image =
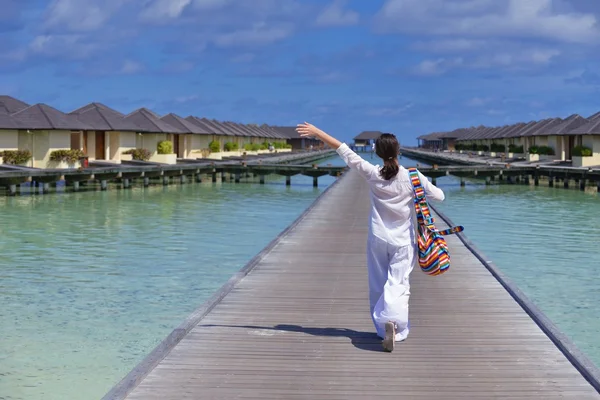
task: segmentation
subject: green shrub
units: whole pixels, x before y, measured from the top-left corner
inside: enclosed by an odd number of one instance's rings
[[[539,147],[534,145],[532,146],[530,146],[528,150],[529,154],[540,154],[539,151]]]
[[[492,152],[501,153],[505,152],[506,150],[506,146],[502,144],[493,143],[490,148]]]
[[[158,154],[173,154],[173,145],[172,141],[164,140],[157,143],[157,150]]]
[[[509,152],[514,153],[524,153],[524,148],[521,144],[521,146],[518,146],[514,144],[510,144],[509,147]]]
[[[488,152],[489,150],[489,146],[487,145],[478,145],[477,147],[477,151],[479,151]]]
[[[573,156],[584,157],[591,157],[593,154],[592,150],[588,147],[584,146],[577,146],[573,148],[572,152]]]
[[[461,143],[457,143],[455,146],[455,150],[457,151],[461,151],[466,149],[466,145],[465,145]]]
[[[227,151],[235,151],[239,149],[239,147],[237,143],[230,142],[226,142],[224,146],[224,150]]]
[[[478,145],[475,143],[474,142],[471,146],[471,150],[473,151],[477,151],[478,149]]]
[[[141,148],[137,148],[135,149],[131,149],[124,152],[122,153],[124,154],[128,154],[132,155],[132,159],[138,161],[147,161],[151,158],[152,154],[149,150]]]
[[[221,145],[219,141],[214,140],[209,143],[209,149],[211,153],[217,153],[221,151]]]
[[[248,143],[244,145],[244,150],[248,151],[252,151],[253,147],[253,145],[249,143]]]
[[[32,153],[28,150],[5,150],[4,152],[0,152],[0,156],[2,156],[4,164],[8,164],[19,165],[25,164],[30,161],[32,157]]]
[[[548,146],[540,146],[538,150],[540,155],[555,155],[555,152],[553,148]]]
[[[72,164],[78,161],[84,155],[83,151],[76,149],[72,149],[68,150],[55,150],[50,153],[50,161],[57,162],[65,162],[69,164]]]
[[[263,142],[260,146],[260,150],[268,150],[269,148],[268,142]]]
[[[251,145],[251,149],[252,151],[256,151],[261,150],[261,145],[257,143],[255,143]]]

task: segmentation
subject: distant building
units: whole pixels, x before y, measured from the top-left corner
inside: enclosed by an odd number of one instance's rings
[[[268,126],[272,129],[276,131],[281,134],[287,138],[287,143],[291,145],[293,150],[309,150],[312,144],[314,149],[321,147],[322,143],[320,140],[313,138],[302,138],[298,133],[295,126]]]
[[[354,148],[359,151],[370,151],[373,144],[383,133],[379,131],[364,131],[360,133],[360,134],[353,138],[354,142]]]

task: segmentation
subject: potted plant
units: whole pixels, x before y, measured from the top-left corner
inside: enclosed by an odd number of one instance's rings
[[[85,156],[82,150],[76,149],[65,149],[61,150],[56,150],[51,152],[48,164],[48,168],[71,169],[76,169],[81,167],[80,159]]]
[[[0,163],[23,166],[28,166],[28,165],[32,158],[32,153],[28,150],[6,150],[0,153]]]
[[[597,164],[598,163],[593,156],[593,152],[591,148],[584,146],[575,146],[572,151],[572,167],[585,167]]]
[[[173,153],[173,143],[168,140],[164,140],[157,143],[157,153],[150,158],[150,161],[172,165],[177,163],[177,154]]]

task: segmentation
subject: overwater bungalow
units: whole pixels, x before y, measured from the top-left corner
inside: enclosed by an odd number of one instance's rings
[[[103,104],[94,102],[68,113],[90,126],[94,130],[85,130],[71,133],[71,149],[80,149],[89,160],[106,161],[118,163],[122,161],[125,152],[136,148],[136,142],[138,134],[141,128],[131,121],[125,119],[123,114]],[[131,157],[125,157],[126,160]]]
[[[534,161],[536,157],[531,155],[531,148],[538,148],[547,145],[547,132],[556,126],[562,124],[564,120],[560,118],[553,118],[549,119],[543,120],[533,126],[525,132],[521,132],[521,140],[520,142],[523,147],[524,152],[528,155],[528,160]]]
[[[591,121],[577,114],[573,114],[564,120],[562,123],[555,126],[544,131],[540,131],[537,135],[541,132],[547,135],[545,145],[553,150],[548,154],[548,158],[562,160],[560,161],[570,160],[572,149],[576,146],[582,146],[582,137],[579,135],[569,135],[568,133],[586,124]],[[537,140],[538,136],[536,136],[536,142]]]
[[[19,140],[18,123],[9,115],[29,107],[29,104],[9,96],[2,95],[0,98],[0,153],[4,151],[19,151]],[[4,161],[0,160],[0,165]],[[0,154],[0,159],[2,158]]]
[[[573,166],[577,167],[600,166],[600,118],[593,118],[592,120],[578,127],[566,132],[565,137],[568,139],[564,140],[569,143],[568,152],[565,156],[567,160],[572,160]]]
[[[139,127],[138,134],[136,138],[136,148],[148,150],[151,155],[148,161],[169,164],[176,164],[178,155],[175,147],[175,143],[180,143],[180,135],[189,135],[188,133],[161,120],[159,116],[146,108],[141,108],[132,112],[124,117],[125,120],[133,123]],[[170,141],[173,146],[173,152],[170,154],[159,154],[158,145],[164,141]],[[184,144],[188,141],[184,139]]]
[[[195,116],[189,116],[184,119],[196,125],[211,135],[209,139],[208,138],[207,150],[203,152],[203,158],[220,159],[222,158],[223,151],[225,143],[231,140],[232,134],[224,131],[220,128],[211,123],[207,118],[199,118]]]
[[[161,120],[178,129],[186,134],[175,135],[178,139],[174,145],[174,151],[179,158],[202,158],[204,153],[207,155],[210,141],[213,135],[205,129],[182,117],[174,113],[170,113],[162,117]]]
[[[362,149],[362,151],[370,151],[373,144],[374,144],[375,140],[379,138],[384,132],[378,131],[363,131],[353,138],[354,142],[354,147],[357,149]]]
[[[91,126],[81,121],[73,115],[66,114],[45,104],[35,104],[12,114],[11,117],[16,124],[18,131],[18,150],[31,152],[31,159],[26,165],[37,168],[65,168],[76,167],[80,165],[79,160],[74,162],[68,160],[70,150],[80,150],[71,148],[71,139],[73,131],[79,132],[87,130],[94,130]]]
[[[266,125],[265,129],[269,129],[279,134],[278,138],[283,139],[291,146],[292,150],[306,150],[313,146],[313,148],[320,146],[320,141],[313,138],[302,138],[298,133],[295,126],[270,126]],[[361,144],[364,139],[358,139]],[[375,134],[371,135],[375,137]],[[355,146],[356,144],[356,138],[355,140]]]
[[[430,134],[422,135],[418,137],[417,136],[418,146],[426,149],[435,150],[442,150],[442,139],[438,138],[445,132],[435,132]],[[361,146],[365,146],[365,143],[360,138],[359,143]],[[355,147],[356,145],[356,138],[355,140]]]

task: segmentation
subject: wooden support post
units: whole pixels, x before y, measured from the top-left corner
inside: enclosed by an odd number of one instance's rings
[[[586,183],[585,179],[581,179],[579,183],[579,188],[581,191],[585,191]]]
[[[600,194],[600,181],[595,182],[597,183],[597,192],[599,192]]]
[[[486,177],[485,180],[485,184],[487,185],[491,185],[491,177]]]
[[[143,182],[144,187],[148,187],[150,184],[150,178],[148,177],[144,177]]]
[[[539,177],[537,173],[534,176],[534,184],[535,186],[539,186]]]
[[[16,196],[17,191],[17,187],[16,184],[12,184],[10,185],[9,185],[7,189],[8,189],[7,195],[13,197],[11,196]],[[599,187],[600,189],[600,186]]]
[[[460,186],[463,187],[467,184],[466,183],[464,177],[461,177],[460,180]]]
[[[569,188],[569,180],[570,179],[566,178],[564,180],[564,188],[567,189]]]
[[[530,185],[530,175],[525,175],[524,182],[524,184],[529,185]]]
[[[549,176],[549,187],[554,187],[554,178],[553,176]]]
[[[46,193],[50,191],[50,183],[46,182],[45,181],[42,185],[41,191],[39,191],[43,194]]]
[[[291,176],[286,176],[286,186],[290,186],[291,184]]]
[[[214,172],[212,174],[212,182],[215,183],[217,182],[217,174],[218,173]]]
[[[79,181],[74,181],[73,184],[73,190],[74,192],[78,192],[80,187],[80,185]]]
[[[221,172],[221,181],[224,182],[226,181],[226,174],[223,172]]]
[[[313,187],[318,187],[318,177],[314,176],[316,177],[313,177]]]
[[[432,178],[432,183],[433,185],[437,185],[437,178],[433,177],[435,178]]]
[[[265,184],[265,177],[264,175],[260,175],[260,184]]]
[[[185,184],[186,182],[186,177],[183,173],[180,177],[180,184]]]
[[[202,183],[202,175],[198,173],[198,174],[195,175],[195,179],[197,183]]]
[[[166,186],[169,184],[169,177],[167,176],[163,176],[163,185]]]
[[[103,191],[107,190],[107,180],[101,180],[101,190]]]
[[[131,184],[130,186],[130,180],[128,178],[124,178],[123,181],[123,188],[126,189],[130,188]]]
[[[235,176],[235,183],[240,183],[240,173],[236,173]]]

